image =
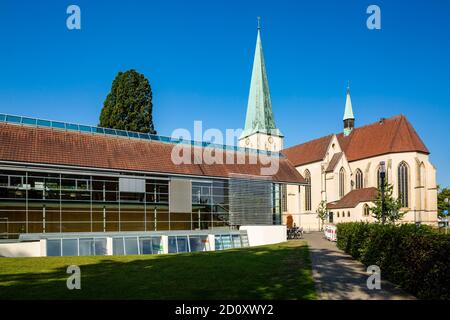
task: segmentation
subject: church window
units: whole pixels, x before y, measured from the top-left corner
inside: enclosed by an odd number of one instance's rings
[[[309,171],[310,170],[306,170],[304,176],[307,183],[307,184],[305,187],[305,210],[307,211],[311,211],[311,175]]]
[[[341,168],[339,174],[339,195],[341,199],[345,194],[345,169],[343,168]]]
[[[366,203],[363,208],[363,216],[367,216],[365,217],[369,216],[370,212],[369,207]]]
[[[363,174],[361,170],[357,168],[355,176],[356,184],[356,189],[362,189],[364,187],[363,184]]]
[[[409,178],[408,165],[403,160],[398,167],[398,196],[403,207],[408,207],[409,203],[409,193],[408,191],[409,187],[408,182],[409,184]]]

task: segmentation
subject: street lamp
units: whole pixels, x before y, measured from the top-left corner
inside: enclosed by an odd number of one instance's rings
[[[386,172],[385,163],[386,162],[382,161],[380,163],[380,169],[381,197],[381,220],[382,224],[385,224],[385,180]]]
[[[448,226],[448,211],[447,209],[447,213],[445,221],[444,220],[445,226],[445,234],[447,234]],[[448,206],[449,200],[449,198],[445,198],[444,201]]]

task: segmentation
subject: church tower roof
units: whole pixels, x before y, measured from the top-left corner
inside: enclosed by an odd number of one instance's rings
[[[354,116],[352,106],[351,98],[350,93],[350,88],[348,84],[347,91],[345,107],[344,115],[343,120],[351,119],[355,119]]]
[[[273,135],[282,136],[281,132],[276,127],[274,119],[267,75],[264,59],[260,33],[260,20],[258,16],[257,39],[252,72],[250,90],[249,94],[246,118],[244,131],[241,138],[248,136],[255,133],[263,133]]]

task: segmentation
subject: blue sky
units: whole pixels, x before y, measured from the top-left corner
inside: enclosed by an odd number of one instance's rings
[[[149,79],[153,89],[155,126],[159,134],[170,135],[175,128],[192,129],[194,120],[202,120],[204,128],[241,128],[244,124],[256,35],[256,17],[261,16],[263,44],[276,123],[286,137],[286,145],[289,146],[341,130],[347,80],[351,83],[352,99],[357,126],[402,113],[406,115],[431,151],[431,159],[438,170],[438,183],[450,186],[450,146],[448,135],[450,120],[450,1],[366,1],[362,0],[324,1],[252,1],[136,1],[10,1],[0,0],[0,112],[96,125],[102,105],[117,72],[135,68]],[[81,7],[81,30],[69,31],[66,27],[66,9],[71,3]],[[366,9],[372,3],[381,7],[382,30],[366,29]]]

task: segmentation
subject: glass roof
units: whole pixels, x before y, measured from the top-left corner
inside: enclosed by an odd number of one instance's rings
[[[167,143],[172,143],[176,144],[180,143],[194,145],[192,146],[206,147],[225,150],[228,151],[247,152],[257,154],[261,154],[273,156],[282,156],[282,154],[278,152],[273,152],[255,149],[243,148],[235,146],[216,144],[208,142],[201,142],[190,140],[177,139],[172,137],[122,130],[99,127],[78,124],[34,118],[5,114],[0,113],[0,122],[24,125],[38,127],[44,127],[87,133],[124,137],[156,141]]]

